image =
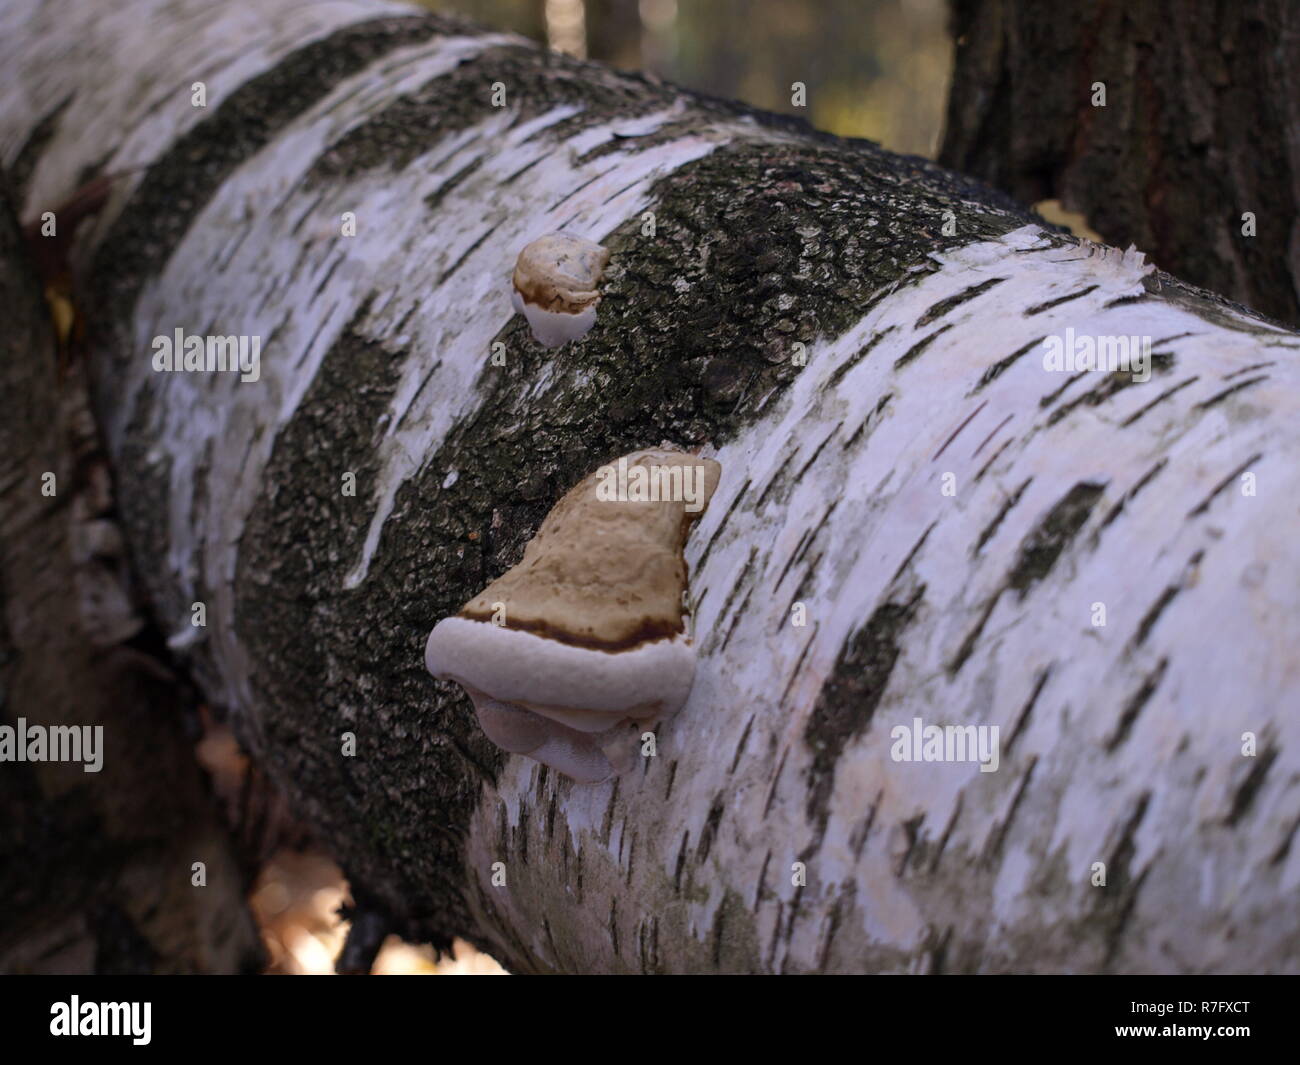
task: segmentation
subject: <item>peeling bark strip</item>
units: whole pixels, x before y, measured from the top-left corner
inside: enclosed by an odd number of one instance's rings
[[[178,639],[209,699],[229,706],[245,740],[331,842],[371,912],[411,938],[471,937],[516,971],[1034,971],[1295,969],[1300,951],[1297,761],[1300,550],[1292,533],[1300,481],[1300,362],[1278,356],[1296,337],[1153,271],[1143,257],[1072,240],[965,178],[777,119],[366,0],[313,6],[286,0],[140,0],[157,18],[148,35],[90,0],[67,0],[74,37],[24,31],[36,0],[12,0],[0,43],[0,78],[69,105],[53,120],[1,95],[0,155],[29,169],[28,208],[66,196],[79,174],[131,169],[81,262],[97,294],[97,396],[121,490],[125,524],[159,624]],[[724,479],[687,547],[699,667],[689,703],[655,735],[655,755],[615,782],[582,787],[490,746],[459,691],[424,674],[421,646],[431,626],[510,567],[556,499],[602,461],[666,441],[719,460]],[[560,228],[610,250],[597,323],[577,344],[542,350],[510,306],[510,270],[525,243]],[[1163,338],[1181,381],[1044,369],[1043,342],[1071,335]],[[262,337],[261,380],[151,371],[150,339],[174,330]],[[892,760],[891,730],[923,724],[1000,729],[1001,766]],[[142,79],[130,94],[79,51],[133,55]],[[207,112],[188,104],[198,56],[215,90]],[[1251,775],[1242,733],[1268,737],[1269,765]],[[1090,885],[1093,862],[1123,866],[1110,889]],[[195,640],[187,618],[193,601],[207,602],[209,627]]]

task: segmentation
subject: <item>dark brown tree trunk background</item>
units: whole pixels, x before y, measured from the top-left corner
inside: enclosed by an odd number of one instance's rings
[[[134,607],[120,534],[113,519],[111,479],[88,406],[82,365],[57,351],[53,328],[9,203],[0,189],[0,302],[8,319],[0,345],[0,725],[101,726],[103,763],[100,772],[86,773],[81,763],[7,763],[0,777],[0,973],[257,972],[263,961],[258,937],[245,902],[248,879],[194,755],[193,736],[187,736],[184,690],[166,664],[150,651],[149,630]],[[205,863],[206,887],[192,886],[194,862]],[[52,497],[39,490],[46,473],[56,475]]]
[[[1068,209],[1086,214],[1091,227],[1116,246],[1135,244],[1162,268],[1290,324],[1300,322],[1300,139],[1300,7],[1290,0],[1144,0],[1138,3],[1045,4],[1031,0],[952,0],[956,61],[940,163],[994,183],[1026,203],[1058,198]],[[1093,85],[1106,85],[1106,107],[1092,106]],[[1255,214],[1256,236],[1242,235],[1244,212]]]

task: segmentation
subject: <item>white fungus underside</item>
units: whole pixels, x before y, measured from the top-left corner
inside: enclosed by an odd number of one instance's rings
[[[677,710],[687,698],[694,678],[695,653],[684,636],[657,640],[616,652],[581,647],[491,623],[454,616],[439,621],[426,640],[425,665],[431,674],[487,693],[491,698],[529,708],[580,731],[599,731],[609,727],[613,718],[628,716],[650,719]]]

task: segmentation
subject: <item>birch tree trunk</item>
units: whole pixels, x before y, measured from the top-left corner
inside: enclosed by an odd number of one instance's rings
[[[133,553],[161,623],[211,699],[228,707],[246,744],[335,848],[364,913],[414,939],[472,938],[514,971],[1295,971],[1300,962],[1300,731],[1294,710],[1300,686],[1300,372],[1297,335],[1151,269],[1142,258],[1055,233],[999,195],[927,163],[629,75],[539,52],[522,41],[383,3],[143,0],[128,6],[16,0],[0,15],[1,149],[32,217],[94,175],[128,171],[79,256],[94,353],[95,393]],[[658,732],[657,754],[613,781],[582,787],[489,745],[460,689],[431,680],[421,664],[426,633],[512,563],[559,495],[603,461],[666,440],[718,458],[723,481],[687,545],[699,666],[690,702]],[[510,308],[509,269],[525,242],[559,228],[602,242],[612,253],[596,327],[581,342],[544,352]],[[176,331],[262,337],[260,375],[153,372],[151,343]],[[1152,338],[1152,374],[1047,371],[1040,341],[1066,333]],[[894,729],[921,724],[1000,728],[997,771],[966,761],[898,761]]]

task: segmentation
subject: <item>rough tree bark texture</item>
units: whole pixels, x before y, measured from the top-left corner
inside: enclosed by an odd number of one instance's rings
[[[364,906],[416,939],[468,935],[517,971],[1294,970],[1300,957],[1298,729],[1300,338],[1121,254],[1051,232],[998,196],[927,163],[536,50],[520,41],[380,4],[157,0],[129,5],[10,3],[0,30],[2,160],[25,180],[27,217],[96,173],[132,169],[81,253],[92,306],[97,406],[115,462],[124,522],[159,616],[211,698],[230,706],[245,739],[334,846]],[[658,734],[658,754],[615,782],[580,787],[487,744],[460,689],[432,681],[420,661],[428,630],[511,564],[558,496],[602,461],[667,439],[720,460],[723,483],[688,544],[699,668],[691,700]],[[563,227],[612,250],[597,327],[579,343],[547,353],[510,312],[508,273],[527,240]],[[264,337],[261,377],[153,372],[151,339],[185,332]],[[1153,376],[1045,372],[1039,340],[1065,331],[1152,337]],[[924,723],[1001,727],[1000,767],[893,761],[892,727]],[[193,640],[191,604],[207,603],[209,625]],[[207,108],[190,106],[194,81],[207,82]],[[357,236],[339,236],[343,213],[355,212]]]
[[[182,726],[183,704],[173,677],[141,646],[142,621],[131,599],[122,538],[111,518],[111,478],[96,439],[80,365],[58,365],[52,328],[8,202],[0,195],[0,301],[7,322],[0,352],[0,726],[102,727],[101,769],[88,774],[81,763],[4,762],[0,772],[0,972],[255,972],[262,962],[258,936],[245,903],[246,880]],[[192,886],[195,861],[206,866],[206,887]]]
[[[1300,322],[1300,10],[1288,0],[1146,0],[1138,4],[1094,3],[1055,5],[1023,0],[953,0],[952,27],[957,49],[941,163],[978,176],[1030,203],[1053,198],[1086,215],[1093,229],[1121,247],[1135,242],[1162,268],[1294,325]],[[1095,82],[1106,85],[1106,107],[1092,106]],[[1255,214],[1256,235],[1243,235],[1244,212]]]

